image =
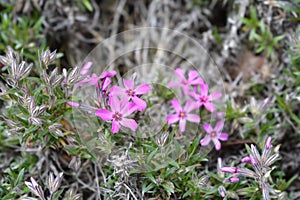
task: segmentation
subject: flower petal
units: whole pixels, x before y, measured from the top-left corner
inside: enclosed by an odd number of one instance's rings
[[[184,132],[185,131],[186,121],[185,119],[181,119],[179,122],[179,126],[180,132]]]
[[[120,126],[119,122],[118,122],[114,120],[112,122],[112,133],[117,133],[119,131],[120,127]]]
[[[210,124],[205,123],[202,125],[204,129],[207,133],[211,133],[213,130]]]
[[[192,100],[188,100],[185,105],[184,110],[184,111],[188,113],[191,112],[191,111],[196,109],[199,108],[199,104],[196,104],[198,103]]]
[[[205,84],[201,84],[200,86],[201,90],[201,95],[204,96],[208,96],[208,89],[209,89],[207,84],[203,83]]]
[[[138,126],[137,122],[135,120],[131,119],[123,118],[120,122],[121,125],[125,127],[129,128],[133,131],[135,131]]]
[[[142,84],[140,85],[134,90],[137,95],[144,94],[150,91],[151,89],[150,85],[146,84]]]
[[[191,85],[199,85],[204,84],[204,82],[202,78],[198,78],[190,82]]]
[[[219,140],[226,141],[228,140],[228,134],[226,133],[221,133],[218,138]]]
[[[93,64],[92,62],[88,62],[86,63],[85,63],[80,71],[80,75],[84,76],[84,75],[88,74],[88,73],[90,70]]]
[[[168,124],[172,124],[178,121],[179,119],[178,115],[176,114],[171,114],[173,115],[168,115],[166,118],[166,119],[168,123]]]
[[[221,148],[221,144],[219,140],[215,138],[212,139],[215,146],[216,150],[220,150]]]
[[[214,100],[219,99],[222,95],[223,94],[219,91],[216,91],[212,92],[209,96],[209,100]]]
[[[200,117],[196,114],[187,114],[187,119],[186,117],[187,120],[192,122],[199,123],[200,121]]]
[[[208,111],[213,112],[214,110],[214,104],[210,102],[207,102],[203,104]]]
[[[102,91],[105,91],[107,89],[111,82],[111,78],[108,77],[104,79],[102,83]]]
[[[143,100],[135,96],[135,97],[132,98],[132,100],[135,104],[136,105],[138,110],[140,111],[144,110],[147,106],[146,102]]]
[[[188,85],[182,85],[182,90],[185,95],[188,95],[190,93],[190,89],[191,89],[193,88]]]
[[[89,84],[92,85],[97,85],[100,79],[100,77],[98,77],[94,72],[91,77],[89,79]]]
[[[219,120],[221,121],[218,121],[214,129],[214,131],[216,131],[218,133],[222,130],[224,125],[224,121],[223,120]]]
[[[190,72],[189,70],[188,77],[188,81],[192,81],[193,80],[198,76],[198,72],[195,70],[191,70]]]
[[[112,120],[113,113],[108,110],[104,109],[98,109],[100,110],[96,110],[95,115],[101,118],[101,119],[106,121],[107,120]]]
[[[201,138],[200,144],[203,146],[205,146],[209,144],[211,140],[211,137],[208,135],[206,135],[202,140]]]
[[[81,87],[87,83],[90,82],[90,78],[88,75],[86,78],[76,83],[75,86],[76,88]]]
[[[113,96],[109,98],[109,102],[108,102],[111,108],[112,112],[118,112],[122,111],[120,109],[120,102],[117,96]]]
[[[126,92],[126,90],[125,89],[118,86],[115,86],[111,87],[110,91],[110,95],[115,96],[120,96],[122,97],[127,95]]]
[[[132,89],[133,91],[134,87],[134,80],[127,80],[123,79],[123,83],[126,89]]]
[[[181,83],[179,82],[169,82],[167,85],[167,87],[170,87],[181,86]]]
[[[194,92],[190,92],[188,95],[192,97],[196,100],[199,101],[199,100],[201,96],[196,92],[198,91],[192,91]]]
[[[120,101],[120,110],[119,112],[125,117],[131,114],[134,111],[130,112],[132,107],[131,102],[130,103],[128,97],[123,97]]]
[[[107,77],[112,77],[116,75],[116,71],[112,70],[113,71],[105,71],[100,75],[100,79],[106,78]]]
[[[185,78],[183,69],[179,68],[177,68],[174,72],[174,74],[178,77],[180,81],[185,80],[187,79]]]
[[[174,99],[170,101],[172,102],[171,103],[175,110],[178,112],[182,111],[182,109],[180,103],[179,104],[178,100]]]
[[[124,111],[123,114],[125,117],[131,114],[137,110],[137,107],[135,103],[133,102],[128,102],[128,109],[125,113]]]

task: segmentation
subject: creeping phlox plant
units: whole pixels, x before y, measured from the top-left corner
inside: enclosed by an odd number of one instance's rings
[[[212,124],[208,123],[208,116],[218,110],[216,102],[222,95],[220,91],[209,91],[209,86],[199,75],[198,71],[192,70],[186,72],[182,69],[178,68],[174,70],[177,80],[166,84],[170,90],[176,87],[184,98],[175,98],[165,103],[174,109],[164,119],[168,130],[164,127],[154,143],[151,137],[140,141],[142,148],[150,154],[140,156],[149,162],[154,161],[154,165],[145,165],[151,170],[144,172],[141,189],[143,195],[162,193],[161,197],[165,199],[178,192],[181,198],[237,198],[241,196],[249,197],[250,192],[261,191],[264,200],[275,198],[283,199],[278,192],[271,180],[271,173],[276,168],[272,166],[279,158],[279,152],[271,145],[271,137],[268,137],[261,155],[254,145],[246,146],[249,156],[242,159],[240,166],[222,166],[222,160],[218,159],[218,174],[201,171],[202,163],[208,160],[205,156],[197,153],[197,147],[206,146],[212,142],[217,150],[221,150],[221,141],[228,141],[229,134],[223,132],[224,122],[224,116],[223,112],[217,112],[216,118]],[[25,150],[39,141],[44,149],[53,144],[59,147],[65,147],[65,143],[72,144],[75,140],[65,134],[73,128],[67,128],[65,124],[69,119],[66,115],[70,108],[83,110],[102,123],[105,133],[111,136],[119,136],[124,129],[134,133],[141,124],[141,118],[135,116],[143,113],[150,108],[151,101],[146,96],[153,93],[153,87],[146,83],[137,84],[134,79],[122,79],[122,86],[115,84],[116,71],[106,71],[99,75],[90,72],[94,63],[86,62],[81,69],[77,67],[70,70],[62,69],[62,74],[59,74],[59,68],[49,69],[49,65],[54,62],[57,52],[43,51],[40,55],[40,66],[27,65],[16,52],[9,48],[6,56],[0,56],[0,62],[4,64],[4,77],[7,85],[0,83],[1,99],[8,101],[7,110],[0,115],[1,119],[7,127],[8,135],[15,136],[21,133],[21,140]],[[54,200],[62,198],[67,199],[79,199],[80,195],[71,190],[67,192],[59,188],[63,182],[63,173],[56,172],[56,178],[50,173],[46,184],[41,185],[32,177],[24,183],[32,193],[43,200]],[[86,105],[78,101],[69,100],[74,96],[70,89],[83,89],[87,86],[91,87],[96,93],[96,106]],[[184,135],[193,132],[196,136],[193,141],[188,141],[187,151],[180,152],[176,158],[168,159],[168,154],[174,153],[171,148],[182,149],[179,143],[165,145],[171,140],[175,140],[174,132]],[[111,164],[128,174],[129,166],[119,162],[117,156]],[[195,131],[186,127],[198,124],[204,129]],[[132,163],[128,156],[123,156],[124,163]],[[167,163],[156,163],[160,159],[167,159]],[[29,76],[31,72],[40,76],[39,78]],[[161,156],[155,157],[161,149]],[[253,183],[244,177],[254,179]],[[267,105],[267,99],[261,106]],[[205,133],[202,137],[200,132]],[[231,187],[232,183],[237,185]],[[224,174],[229,172],[229,176]],[[109,139],[114,140],[118,137]]]
[[[222,93],[219,91],[215,91],[209,94],[209,88],[202,78],[198,77],[199,76],[198,71],[192,70],[188,72],[188,78],[186,78],[184,72],[181,68],[177,68],[174,73],[180,81],[176,82],[172,82],[168,83],[168,87],[173,87],[177,86],[181,87],[182,93],[189,97],[183,109],[177,99],[171,100],[171,103],[177,113],[175,114],[168,115],[166,119],[169,125],[175,123],[179,121],[179,126],[180,132],[184,132],[187,121],[198,123],[201,121],[199,114],[191,114],[190,111],[198,110],[203,107],[210,112],[215,112],[215,106],[213,101],[221,97]],[[223,120],[217,122],[216,127],[212,129],[211,125],[207,123],[203,123],[203,127],[207,134],[200,142],[201,145],[204,146],[208,145],[212,140],[216,149],[219,150],[221,149],[221,144],[219,140],[225,141],[228,140],[228,134],[221,132],[224,124]]]
[[[79,82],[74,87],[81,87],[86,84],[95,86],[98,102],[101,108],[93,108],[88,110],[95,110],[95,116],[98,116],[102,120],[111,122],[112,126],[111,133],[118,133],[121,126],[128,128],[134,131],[138,128],[138,123],[135,119],[129,118],[136,112],[140,112],[146,109],[147,105],[145,100],[142,99],[142,96],[151,90],[151,86],[145,83],[135,86],[134,80],[129,80],[123,79],[124,88],[116,85],[109,87],[112,81],[111,78],[116,75],[116,71],[104,72],[99,76],[94,73],[90,76],[88,74],[91,69],[92,63],[88,62],[83,67],[79,73],[86,78]],[[190,113],[203,107],[210,112],[216,111],[213,101],[221,97],[221,92],[216,91],[209,94],[209,87],[199,76],[198,72],[194,70],[188,71],[188,78],[185,77],[184,69],[177,68],[174,72],[178,79],[178,82],[171,82],[166,85],[169,87],[180,87],[183,94],[189,97],[184,106],[182,108],[180,101],[176,99],[170,101],[177,114],[171,114],[166,117],[166,120],[169,125],[179,122],[179,129],[181,133],[185,132],[186,125],[187,121],[194,123],[200,123],[201,120],[199,114]],[[221,132],[223,127],[224,121],[219,121],[214,129],[212,129],[210,124],[204,123],[203,127],[207,134],[200,142],[202,146],[207,146],[212,140],[217,150],[221,150],[221,144],[219,140],[225,141],[228,140],[228,134]],[[81,105],[77,102],[67,102],[71,107],[87,109],[87,106]]]
[[[252,143],[251,146],[252,147],[246,146],[249,156],[244,157],[241,161],[243,163],[249,163],[249,166],[239,167],[222,167],[219,169],[223,172],[230,173],[233,175],[228,178],[233,183],[239,181],[241,176],[251,178],[255,180],[259,185],[262,191],[262,195],[264,200],[270,200],[270,193],[275,195],[276,193],[272,186],[268,182],[271,173],[274,168],[270,166],[275,163],[279,158],[279,153],[273,150],[273,147],[271,143],[272,138],[268,137],[264,146],[262,154],[260,154],[256,147]],[[225,195],[225,193],[222,193],[223,198]],[[248,168],[251,166],[252,170]]]
[[[124,88],[117,86],[109,87],[111,83],[111,78],[116,75],[116,71],[104,72],[98,77],[94,72],[90,77],[88,74],[93,63],[87,62],[81,70],[80,74],[85,77],[84,79],[75,85],[75,87],[80,87],[86,84],[90,85],[95,86],[96,90],[98,103],[100,106],[100,108],[93,108],[95,111],[94,115],[100,118],[105,121],[111,121],[112,125],[111,133],[115,133],[119,132],[121,126],[131,129],[133,131],[135,131],[138,125],[136,121],[130,118],[130,115],[137,111],[143,111],[147,106],[145,101],[140,97],[145,94],[151,90],[151,87],[147,84],[142,84],[134,88],[134,80],[123,80]],[[69,105],[76,108],[81,108],[86,109],[87,107],[76,102],[68,102]]]

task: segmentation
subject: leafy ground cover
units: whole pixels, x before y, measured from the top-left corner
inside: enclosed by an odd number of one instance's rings
[[[300,62],[299,23],[300,5],[298,0],[286,1],[174,1],[108,1],[84,0],[68,1],[57,0],[53,1],[1,1],[0,48],[1,81],[0,86],[1,111],[0,118],[0,199],[204,199],[300,199],[299,157],[300,111]],[[193,67],[188,65],[189,61],[200,64]],[[134,47],[132,51],[122,54],[129,47]],[[194,42],[201,45],[202,50],[198,49]],[[134,66],[140,66],[139,70],[134,71]],[[168,66],[166,71],[161,70],[163,66]],[[213,71],[217,65],[219,72]],[[165,48],[173,51],[161,51]]]

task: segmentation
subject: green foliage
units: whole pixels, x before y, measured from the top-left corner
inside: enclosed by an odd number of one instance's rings
[[[80,8],[82,10],[86,10],[90,12],[94,11],[93,10],[93,7],[90,1],[91,0],[76,0],[76,1],[78,8]]]
[[[279,41],[283,39],[286,36],[282,35],[274,37],[273,36],[272,32],[265,26],[264,22],[261,21],[260,26],[260,34],[254,33],[253,37],[253,41],[257,42],[257,46],[256,53],[260,53],[264,51],[266,51],[268,57],[270,56],[274,56],[274,51],[277,47],[281,46],[280,45]]]
[[[289,12],[292,12],[296,14],[296,18],[295,16],[294,18],[295,15],[292,15],[292,17],[288,19],[291,21],[299,21],[300,19],[300,10],[299,3],[300,5],[300,0],[290,0],[286,2],[284,2],[281,4],[279,4],[280,7],[285,10]]]
[[[40,48],[44,49],[46,44],[45,38],[43,34],[42,24],[43,18],[39,16],[39,12],[34,12],[33,16],[16,17],[12,11],[12,7],[7,7],[5,11],[0,13],[0,51],[2,55],[9,45],[10,46],[17,51],[21,51],[23,56],[27,58],[31,61],[37,61],[37,57],[33,56],[39,51]]]
[[[248,18],[241,18],[244,23],[244,28],[245,30],[249,30],[249,41],[254,43],[256,47],[256,53],[260,53],[266,51],[266,55],[269,57],[275,55],[275,49],[281,46],[279,42],[286,36],[282,35],[276,36],[274,37],[269,27],[266,26],[263,20],[261,20],[258,18],[256,10],[254,6],[250,6],[250,17]]]

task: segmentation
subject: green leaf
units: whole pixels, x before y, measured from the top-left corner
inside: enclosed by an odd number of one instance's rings
[[[144,194],[156,186],[153,182],[146,186],[147,183],[144,181],[142,185],[142,194],[144,197]]]
[[[162,183],[162,187],[165,189],[169,196],[173,193],[174,193],[174,188],[175,188],[173,183],[169,181]]]
[[[151,173],[147,173],[146,176],[150,181],[156,185],[158,185],[158,184],[155,179],[154,177]]]
[[[164,172],[162,176],[164,179],[170,176],[170,175],[174,175],[174,172],[179,168],[175,167],[171,167],[173,168],[170,168],[166,171]]]
[[[59,191],[55,193],[54,198],[54,200],[58,200],[62,193],[63,193],[64,189],[63,189],[59,190]]]
[[[155,148],[148,156],[146,160],[147,163],[149,163],[153,158],[156,153],[157,153],[158,149],[159,148]]]
[[[19,173],[17,178],[15,182],[15,186],[19,185],[22,181],[23,183],[24,173],[25,169],[23,168]]]
[[[92,12],[93,10],[93,8],[89,0],[82,0],[82,2],[84,5],[88,10],[88,11]]]

